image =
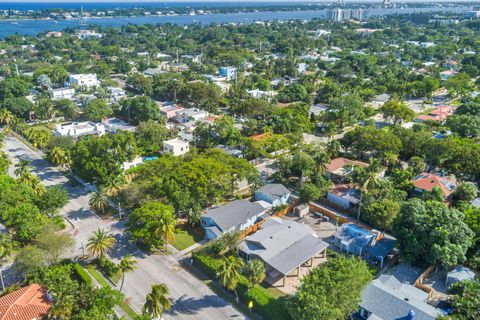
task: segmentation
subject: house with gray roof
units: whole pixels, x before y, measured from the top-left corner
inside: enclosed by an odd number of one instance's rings
[[[319,238],[309,226],[290,220],[286,220],[276,217],[272,217],[263,223],[260,230],[253,234],[245,238],[243,242],[239,245],[239,256],[248,261],[255,258],[260,259],[265,263],[267,277],[271,279],[276,279],[282,276],[285,281],[285,277],[297,269],[297,275],[299,267],[306,264],[312,265],[313,259],[318,258],[325,257],[328,244]]]
[[[378,319],[389,320],[409,319],[422,320],[433,320],[442,315],[441,311],[435,308],[427,303],[428,295],[427,293],[409,284],[400,282],[395,276],[383,274],[365,287],[362,292],[362,300],[360,304],[360,309],[357,315],[359,319],[366,320]]]
[[[251,226],[269,216],[268,211],[271,207],[270,203],[263,201],[258,201],[252,202],[243,198],[243,200],[236,200],[221,206],[208,209],[206,213],[201,217],[200,221],[205,233],[205,237],[206,241],[214,239],[222,234],[227,232],[247,229]]]
[[[456,268],[450,271],[447,275],[446,281],[446,285],[449,287],[458,282],[472,280],[474,280],[476,276],[475,272],[468,268],[463,266],[457,266]]]
[[[262,200],[268,202],[274,207],[287,204],[291,194],[290,190],[281,184],[271,183],[272,184],[267,184],[255,191],[254,196],[255,200],[258,201]]]

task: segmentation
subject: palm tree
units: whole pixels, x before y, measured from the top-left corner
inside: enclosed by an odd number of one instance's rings
[[[104,214],[106,210],[108,207],[108,199],[106,195],[102,189],[98,190],[98,191],[90,193],[89,198],[89,203],[90,207],[100,214]]]
[[[120,190],[121,186],[125,183],[125,178],[121,175],[117,175],[119,176],[113,177],[115,178],[109,177],[106,182],[103,186],[103,190],[105,190],[105,193],[109,195],[113,196],[117,195]]]
[[[366,167],[356,167],[354,171],[354,181],[357,185],[361,192],[360,201],[358,209],[357,220],[358,221],[360,220],[361,210],[363,198],[364,193],[367,193],[368,191],[377,187],[381,184],[381,179],[380,174],[384,168],[380,164],[379,160],[371,158],[369,160],[369,165]]]
[[[87,245],[87,249],[93,256],[98,257],[103,257],[106,253],[112,249],[116,242],[116,239],[107,231],[102,229],[98,229],[89,237]]]
[[[31,167],[30,166],[30,161],[25,159],[20,159],[20,160],[16,165],[15,163],[15,168],[14,173],[17,177],[21,177],[26,175],[29,171]]]
[[[49,153],[50,160],[55,164],[65,168],[70,168],[71,164],[71,159],[70,155],[67,150],[63,149],[59,147],[53,147],[51,151]]]
[[[165,310],[168,311],[171,309],[171,303],[169,299],[168,300],[169,291],[168,287],[164,284],[157,285],[152,285],[152,289],[150,293],[146,297],[146,301],[143,307],[142,312],[146,313],[150,315],[151,319],[157,318],[161,318]]]
[[[122,280],[121,284],[120,291],[122,291],[125,279],[125,275],[129,272],[133,272],[137,267],[136,266],[136,260],[130,255],[125,255],[127,256],[123,257],[119,264],[119,269],[122,275]]]
[[[262,282],[265,278],[265,266],[262,260],[258,259],[252,259],[245,267],[244,272],[246,275],[247,279],[251,282],[253,286]]]
[[[242,240],[240,231],[232,231],[225,233],[221,238],[222,243],[223,241],[224,247],[219,253],[221,255],[225,255],[225,254],[234,250],[240,242]]]
[[[10,111],[5,108],[2,108],[0,111],[0,122],[8,126],[14,121],[14,116]]]
[[[243,261],[238,257],[232,256],[227,257],[223,257],[221,265],[218,274],[221,285],[231,291],[234,291],[236,297],[236,301],[238,304],[238,295],[236,291],[237,286],[240,278],[240,271],[243,266]]]
[[[36,175],[29,173],[25,176],[27,176],[26,180],[24,176],[24,183],[28,185],[32,188],[34,194],[38,196],[44,195],[47,191],[46,187],[45,186],[41,184],[40,179]]]
[[[163,215],[160,219],[158,228],[154,231],[157,236],[163,239],[164,245],[166,250],[166,244],[170,241],[174,239],[175,235],[175,230],[177,223],[175,216],[173,214],[171,215]]]

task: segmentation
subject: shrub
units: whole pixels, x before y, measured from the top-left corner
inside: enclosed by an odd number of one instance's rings
[[[107,258],[104,257],[96,259],[96,263],[98,268],[109,277],[111,278],[118,274],[120,270],[119,266],[112,261]]]
[[[78,280],[87,285],[90,286],[92,285],[92,280],[86,271],[77,263],[76,262],[73,266],[73,267],[75,274],[75,275],[78,279]]]

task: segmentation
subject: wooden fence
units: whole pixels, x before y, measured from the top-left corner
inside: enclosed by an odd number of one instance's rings
[[[424,279],[432,272],[433,268],[433,266],[430,266],[418,277],[414,284],[414,286],[420,289],[428,294],[428,298],[430,299],[432,295],[433,291],[432,288],[428,287],[423,284]]]

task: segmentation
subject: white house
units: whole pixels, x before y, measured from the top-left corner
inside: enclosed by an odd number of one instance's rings
[[[76,34],[79,39],[84,40],[89,38],[93,38],[98,39],[103,37],[103,34],[97,32],[93,30],[81,30]]]
[[[169,140],[163,142],[163,152],[172,154],[175,156],[180,156],[185,154],[189,152],[189,143],[186,141],[177,138]]]
[[[110,119],[106,119],[102,122],[105,127],[105,130],[111,133],[115,133],[119,130],[134,132],[136,129],[136,127],[128,124],[128,123],[122,120],[115,118],[108,118]]]
[[[122,164],[122,168],[124,172],[125,171],[134,167],[136,167],[142,164],[143,164],[143,158],[139,156],[138,156],[131,161],[126,161]]]
[[[69,99],[70,100],[74,99],[75,91],[73,88],[58,88],[56,89],[49,89],[50,98],[53,100]]]
[[[270,99],[276,96],[277,94],[277,92],[273,91],[264,91],[257,89],[253,89],[255,90],[247,90],[247,93],[252,97],[256,99],[258,99],[265,98]]]
[[[70,75],[69,78],[69,82],[71,85],[75,85],[86,89],[96,88],[96,87],[100,86],[100,82],[97,78],[96,74],[77,74],[75,75]]]
[[[203,120],[207,118],[207,112],[203,110],[196,108],[188,108],[190,109],[185,109],[176,111],[176,121],[180,123],[184,123],[190,121],[199,121]]]
[[[96,135],[100,136],[105,134],[105,128],[104,124],[87,121],[88,122],[70,122],[64,123],[57,125],[55,130],[53,132],[53,136],[69,136],[75,138],[86,135]]]
[[[126,97],[126,91],[121,88],[113,87],[108,87],[107,90],[109,92],[111,99],[112,99],[117,102]]]

